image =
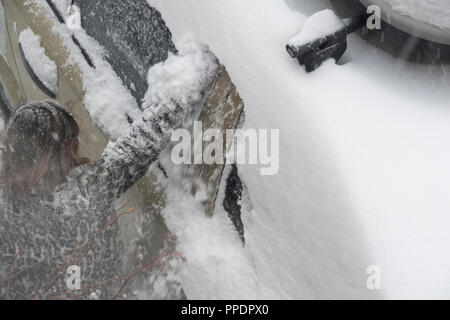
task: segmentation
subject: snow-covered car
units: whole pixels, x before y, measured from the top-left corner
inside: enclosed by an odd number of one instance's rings
[[[253,208],[243,212],[246,246],[242,251],[233,251],[238,257],[223,253],[219,244],[209,248],[209,259],[221,260],[220,270],[200,261],[195,266],[208,272],[195,272],[195,282],[186,285],[195,297],[252,298],[448,298],[450,294],[448,287],[450,261],[448,203],[450,151],[448,147],[450,111],[449,65],[445,60],[427,59],[407,59],[411,49],[409,41],[399,42],[394,46],[383,40],[381,31],[376,35],[352,33],[347,39],[348,49],[337,65],[330,59],[313,73],[307,74],[285,51],[286,42],[301,31],[307,18],[323,10],[333,10],[341,18],[349,18],[361,11],[361,3],[351,7],[351,1],[299,0],[234,0],[222,1],[200,0],[149,0],[161,12],[175,39],[189,31],[212,48],[230,72],[246,105],[246,128],[280,128],[280,170],[277,176],[263,177],[253,165],[239,168],[251,195]],[[183,242],[190,248],[197,247],[196,237],[186,235]],[[198,250],[187,253],[190,261],[197,257]],[[420,0],[421,7],[438,2]],[[216,234],[223,230],[217,227]]]

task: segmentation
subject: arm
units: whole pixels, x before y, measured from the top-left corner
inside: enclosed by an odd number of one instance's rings
[[[111,198],[115,199],[119,197],[144,175],[152,163],[158,159],[160,153],[167,145],[170,139],[171,132],[180,125],[182,116],[184,111],[181,107],[177,106],[174,112],[169,111],[170,109],[164,106],[159,112],[155,114],[149,109],[144,111],[142,119],[134,123],[127,133],[127,134],[119,138],[114,142],[110,142],[104,152],[101,159],[92,166],[94,170],[91,174],[95,180],[95,183],[91,185],[90,195]]]
[[[134,123],[126,134],[108,145],[99,161],[93,165],[91,173],[87,179],[92,181],[89,193],[93,196],[95,192],[99,197],[117,198],[126,191],[145,174],[151,164],[158,159],[160,152],[169,144],[171,132],[181,125],[182,120],[192,111],[194,105],[202,101],[205,95],[217,73],[218,65],[215,57],[206,48],[190,42],[185,53],[178,56],[171,56],[163,63],[156,65],[149,70],[148,80],[150,88],[145,97],[143,117]]]

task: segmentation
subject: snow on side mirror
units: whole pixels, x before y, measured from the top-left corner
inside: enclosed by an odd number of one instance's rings
[[[19,39],[19,51],[24,64],[27,71],[36,86],[51,98],[55,98],[57,93],[58,77],[58,72],[56,64],[46,55],[45,50],[40,43],[41,38],[37,35],[34,34],[30,27],[21,32]]]
[[[326,60],[333,58],[338,62],[345,52],[347,48],[347,35],[361,28],[366,24],[367,18],[367,14],[365,13],[343,21],[331,10],[327,9],[313,15],[306,20],[299,34],[289,40],[286,49],[291,57],[298,60],[300,64],[305,67],[306,72],[311,72],[317,69]]]

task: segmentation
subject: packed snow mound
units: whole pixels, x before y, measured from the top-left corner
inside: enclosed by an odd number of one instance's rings
[[[330,9],[328,9],[318,12],[310,17],[305,21],[301,30],[298,35],[290,39],[288,42],[289,45],[298,47],[306,44],[309,42],[322,38],[324,38],[328,35],[335,33],[344,27],[343,23],[337,15]]]
[[[24,55],[30,66],[35,74],[39,79],[51,92],[56,93],[58,81],[57,68],[56,64],[46,55],[45,50],[41,45],[41,37],[37,35],[29,28],[21,32],[19,39]]]
[[[149,88],[144,98],[144,107],[165,105],[169,107],[174,105],[169,101],[176,101],[185,104],[194,103],[201,100],[205,91],[212,82],[218,71],[218,62],[216,58],[208,49],[208,47],[198,43],[192,36],[186,36],[178,45],[179,51],[179,55],[170,54],[168,59],[164,62],[155,65],[148,71],[148,80]]]
[[[421,0],[380,0],[392,7],[392,10],[402,15],[410,17],[415,20],[441,29],[450,29],[450,19],[448,18],[450,15],[450,0],[429,0],[425,1]]]

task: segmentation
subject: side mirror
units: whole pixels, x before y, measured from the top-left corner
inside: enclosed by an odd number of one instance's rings
[[[300,64],[305,67],[306,72],[311,72],[317,69],[326,60],[333,58],[337,61],[343,56],[347,48],[347,35],[362,28],[366,23],[368,15],[364,13],[355,17],[342,21],[330,10],[324,10],[312,16],[305,22],[305,26],[298,35],[290,40],[286,47],[287,51],[291,57],[298,60]]]

